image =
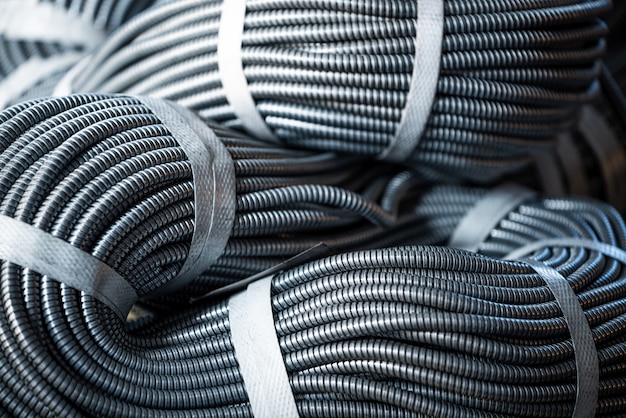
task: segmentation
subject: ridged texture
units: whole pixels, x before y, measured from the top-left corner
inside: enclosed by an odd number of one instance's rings
[[[604,51],[605,24],[596,18],[610,7],[609,0],[580,1],[564,0],[530,1],[446,0],[441,66],[436,99],[425,131],[415,152],[408,157],[408,164],[425,176],[439,180],[468,179],[485,182],[520,169],[529,161],[528,152],[547,147],[558,133],[573,125],[576,109],[597,93],[598,61]],[[258,110],[271,129],[288,145],[377,156],[389,145],[398,127],[410,85],[415,43],[416,2],[405,0],[363,2],[339,1],[248,0],[242,51],[244,71]],[[88,67],[76,78],[73,91],[102,91],[152,95],[173,100],[199,112],[202,117],[216,120],[232,127],[241,127],[225,97],[217,67],[216,48],[222,1],[184,0],[158,4],[121,28],[94,54]]]
[[[38,3],[50,3],[67,14],[88,23],[105,34],[112,32],[136,14],[150,5],[153,0],[39,0]],[[41,38],[17,39],[0,34],[0,82],[16,70],[21,65],[32,59],[46,59],[66,53],[88,53],[88,45],[92,44],[93,40],[86,39],[84,44],[73,42]],[[59,79],[70,67],[49,74],[46,80],[24,92],[18,97],[11,98],[11,103],[16,103],[29,99],[50,95]],[[25,24],[42,26],[37,22],[23,22]],[[33,7],[29,5],[24,7]]]
[[[119,272],[143,295],[172,279],[186,258],[194,229],[194,188],[191,166],[184,151],[161,120],[135,97],[86,94],[57,98],[41,99],[16,105],[0,113],[0,212],[48,232],[94,255]],[[321,241],[340,249],[372,246],[380,238],[393,239],[385,229],[395,225],[405,225],[415,216],[409,212],[401,217],[398,213],[399,202],[404,195],[402,171],[382,164],[363,164],[358,158],[285,149],[246,137],[240,133],[212,126],[233,159],[236,179],[236,209],[234,225],[223,257],[206,273],[216,279],[203,281],[214,288],[260,271]]]
[[[433,416],[440,417],[571,416],[576,395],[573,347],[562,314],[542,279],[523,263],[504,261],[458,250],[427,246],[345,253],[296,267],[273,278],[272,305],[281,351],[301,416]],[[165,298],[142,302],[148,316],[126,324],[99,301],[14,263],[0,262],[0,413],[13,416],[213,416],[250,417],[251,411],[230,338],[227,301],[203,301],[177,308]],[[0,113],[0,212],[42,229],[90,253],[119,271],[142,296],[163,285],[175,274],[186,255],[193,226],[193,188],[188,160],[165,126],[137,98],[125,96],[79,95],[23,103]],[[186,290],[193,296],[238,279],[324,239],[337,249],[402,242],[446,243],[463,217],[488,191],[450,186],[423,187],[411,174],[345,157],[279,149],[218,127],[216,131],[234,160],[237,179],[237,219],[223,259]],[[619,416],[625,410],[626,292],[624,266],[619,262],[574,246],[570,248],[543,248],[532,256],[560,270],[577,294],[592,329],[601,365],[597,416]],[[579,237],[625,248],[626,228],[620,216],[607,205],[590,200],[536,198],[512,210],[493,230],[479,250],[497,258],[527,243],[550,237]]]
[[[571,417],[576,396],[576,372],[572,343],[561,310],[543,280],[523,262],[508,262],[449,248],[423,246],[385,249],[341,254],[293,268],[273,278],[271,300],[279,343],[300,417],[422,416],[427,417]],[[231,342],[227,302],[201,302],[130,331],[117,318],[100,305],[68,289],[59,289],[50,282],[22,287],[18,278],[2,282],[3,314],[0,318],[3,347],[0,404],[7,413],[22,416],[154,416],[251,417],[251,411]],[[618,417],[626,410],[626,302],[625,265],[592,251],[575,248],[559,249],[543,248],[532,256],[556,268],[574,289],[592,330],[600,366],[599,399],[595,416]],[[515,211],[494,230],[483,250],[497,255],[546,236],[582,237],[621,247],[626,246],[624,222],[608,207],[591,201],[550,199],[532,202]],[[456,188],[457,201],[460,205],[470,194]]]

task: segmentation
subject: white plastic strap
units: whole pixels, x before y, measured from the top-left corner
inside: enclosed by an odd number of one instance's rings
[[[512,211],[525,202],[535,197],[536,193],[523,187],[512,184],[507,184],[493,189],[487,195],[477,202],[473,208],[468,212],[458,224],[449,241],[448,246],[458,248],[476,252],[479,247],[488,237],[490,233],[499,223],[503,219]]]
[[[254,417],[259,418],[298,418],[299,416],[278,342],[278,338],[275,330],[274,319],[271,302],[271,285],[272,275],[250,284],[246,291],[236,294],[229,299],[229,319],[231,330],[232,341]]]
[[[194,185],[194,197],[195,207],[194,232],[188,256],[177,277],[157,291],[163,293],[171,289],[183,286],[213,264],[221,255],[231,233],[235,212],[235,181],[233,164],[229,154],[210,128],[199,120],[192,112],[174,104],[146,97],[140,99],[163,123],[184,150],[192,166]],[[89,254],[50,234],[37,228],[9,217],[0,215],[0,259],[18,264],[50,277],[96,298],[114,310],[124,320],[138,297],[131,285],[108,265]]]
[[[557,271],[544,263],[531,259],[520,259],[529,265],[543,278],[553,294],[563,314],[571,336],[575,359],[577,380],[577,391],[573,418],[585,418],[594,416],[598,399],[599,369],[598,356],[591,329],[576,295],[564,277]]]
[[[188,158],[192,167],[194,187],[195,216],[194,223],[194,232],[188,256],[177,277],[155,292],[161,294],[183,286],[213,265],[222,254],[232,230],[235,214],[235,177],[232,159],[224,146],[211,129],[189,110],[170,102],[146,97],[138,98],[153,112],[170,131],[175,140],[180,144]]]
[[[48,77],[53,73],[66,70],[79,61],[81,55],[77,52],[68,52],[51,56],[47,58],[33,57],[21,64],[5,78],[0,83],[0,110],[6,108],[24,93]]]
[[[135,290],[128,282],[109,266],[85,251],[73,246],[65,241],[31,225],[0,214],[0,260],[8,261],[30,269],[92,296],[104,303],[114,311],[120,318],[125,319],[137,298]]]
[[[34,0],[0,0],[0,35],[4,35],[10,39],[50,42],[56,42],[67,45],[81,45],[91,49],[104,41],[106,33],[95,28],[92,23],[68,11],[49,2],[41,2]]]
[[[618,137],[614,129],[601,114],[591,106],[585,106],[581,111],[581,115],[578,127],[586,141],[593,151],[599,161],[603,179],[606,186],[607,202],[623,202],[623,194],[626,187],[626,179],[624,166],[626,168],[626,154],[624,151],[623,140]]]
[[[218,32],[217,47],[217,59],[219,76],[227,99],[237,117],[241,122],[246,131],[253,136],[262,139],[276,143],[280,142],[267,125],[257,109],[253,98],[250,93],[248,83],[244,72],[242,56],[242,46],[244,26],[246,11],[246,0],[223,0]]]
[[[558,247],[584,248],[590,250],[598,252],[616,260],[626,265],[626,251],[618,247],[602,242],[578,238],[568,237],[566,238],[559,238],[539,240],[528,244],[513,251],[506,256],[507,259],[519,259],[543,248]]]
[[[444,20],[444,0],[417,0],[417,12],[415,50],[415,56],[411,82],[403,114],[394,138],[386,150],[381,154],[380,158],[387,161],[400,162],[405,161],[415,150],[423,134],[436,97],[440,66],[443,36]]]

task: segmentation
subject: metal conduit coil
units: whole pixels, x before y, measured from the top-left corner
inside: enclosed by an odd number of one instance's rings
[[[187,256],[194,231],[195,211],[193,169],[186,154],[168,128],[138,97],[85,94],[58,98],[38,99],[13,106],[0,113],[0,213],[36,227],[66,241],[103,261],[127,279],[142,297],[162,286],[176,275]],[[322,241],[337,249],[373,247],[381,239],[397,242],[417,230],[409,228],[417,216],[410,209],[400,213],[401,202],[407,190],[420,181],[396,167],[382,163],[374,165],[356,157],[287,149],[250,138],[240,133],[211,125],[233,160],[235,177],[235,216],[222,256],[199,279],[201,293],[219,287],[265,269]],[[390,226],[398,226],[394,233],[389,232]]]
[[[445,0],[442,49],[435,97],[427,123],[414,152],[407,155],[407,164],[425,176],[438,180],[469,179],[484,183],[520,169],[529,162],[528,151],[549,148],[556,134],[573,125],[578,107],[591,99],[598,91],[599,60],[605,48],[606,25],[597,17],[609,9],[610,0],[575,1],[569,0],[533,1]],[[417,4],[410,0],[360,2],[336,0],[326,1],[247,0],[241,53],[247,88],[264,122],[281,141],[292,146],[365,155],[382,155],[393,141],[407,101],[415,55]],[[159,2],[120,28],[87,60],[71,83],[72,92],[122,92],[171,99],[229,127],[243,128],[226,96],[218,66],[217,51],[222,1],[183,0]]]
[[[422,416],[427,417],[572,417],[576,395],[576,357],[561,309],[543,280],[526,262],[507,261],[453,248],[423,246],[390,248],[341,254],[298,266],[273,277],[271,287],[271,304],[281,353],[300,417]],[[92,299],[48,281],[31,281],[17,275],[4,263],[0,323],[2,346],[0,406],[4,413],[20,416],[180,416],[251,417],[251,409],[231,340],[228,301],[202,301],[159,318],[130,332],[116,316]],[[596,416],[619,417],[626,411],[626,266],[610,256],[574,246],[540,248],[532,255],[561,273],[573,289],[591,329],[599,363],[599,380]],[[626,244],[626,228],[620,216],[607,205],[592,200],[530,198],[498,223],[478,251],[502,257],[513,249],[553,236],[585,239],[622,249]],[[461,212],[457,217],[451,209],[445,217],[458,220],[488,193],[483,190],[447,186],[433,188],[423,194],[423,207],[432,209],[442,203]]]
[[[3,100],[2,95],[7,92],[0,92],[0,111],[11,104],[43,96],[49,96],[60,79],[78,60],[105,37],[142,10],[151,4],[152,0],[25,0],[10,1],[0,3],[0,82],[0,91],[9,88],[2,80],[9,79],[8,83],[22,83],[23,88]],[[90,32],[80,34],[80,27],[67,27],[60,31],[56,28],[49,28],[48,25],[62,26],[65,22],[59,21],[60,16],[89,28]],[[50,17],[45,21],[37,21],[40,16]],[[89,35],[100,34],[97,38]],[[20,26],[17,30],[10,28]]]

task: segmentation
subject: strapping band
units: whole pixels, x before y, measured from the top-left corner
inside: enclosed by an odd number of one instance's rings
[[[571,335],[575,353],[577,372],[577,398],[573,417],[578,418],[594,416],[598,396],[597,391],[599,379],[599,370],[597,354],[591,330],[575,294],[564,277],[546,264],[525,257],[542,248],[561,247],[583,248],[601,253],[626,265],[626,251],[618,247],[592,240],[569,237],[542,240],[531,243],[512,252],[505,257],[512,260],[520,259],[528,264],[543,277],[550,288],[565,317]]]
[[[257,109],[253,98],[250,93],[248,83],[244,71],[242,57],[242,46],[244,26],[246,11],[246,0],[223,0],[218,32],[217,47],[217,59],[219,76],[224,90],[225,95],[235,114],[249,134],[255,137],[276,143],[280,142],[267,125]]]
[[[578,127],[589,146],[597,157],[606,189],[607,201],[612,204],[614,202],[623,206],[623,192],[626,187],[626,156],[622,142],[618,137],[614,129],[600,113],[590,106],[585,106],[581,111],[581,117]]]
[[[113,269],[99,259],[67,242],[31,225],[0,214],[0,259],[14,263],[32,270],[94,297],[104,303],[114,311],[123,321],[137,299],[137,295],[133,287]]]
[[[585,418],[594,416],[598,398],[599,372],[599,365],[596,347],[593,339],[593,335],[576,295],[564,277],[557,271],[544,263],[531,259],[524,258],[520,260],[528,264],[542,277],[553,294],[563,314],[571,336],[575,359],[577,380],[577,391],[573,418]]]
[[[51,42],[56,42],[66,45],[81,45],[91,49],[104,41],[106,35],[104,31],[98,30],[89,22],[49,2],[45,2],[22,0],[2,0],[0,4],[0,35],[4,35],[10,39]]]
[[[169,130],[186,154],[192,167],[194,186],[194,231],[188,256],[177,276],[156,292],[161,293],[183,286],[213,264],[222,254],[231,232],[235,214],[235,186],[234,167],[228,152],[210,128],[199,120],[192,112],[174,104],[159,100],[144,97],[140,99],[161,121]],[[38,228],[9,217],[0,215],[0,259],[15,263],[45,275],[94,297],[108,306],[124,320],[138,297],[133,287],[113,269],[88,253]]]
[[[209,127],[190,111],[173,103],[146,97],[138,98],[153,112],[170,131],[175,140],[180,144],[188,158],[192,167],[194,188],[194,231],[188,256],[177,277],[157,290],[156,294],[162,294],[181,287],[188,283],[210,267],[222,254],[232,231],[235,215],[235,178],[233,162],[225,147]]]
[[[412,76],[404,110],[394,138],[386,150],[380,155],[380,159],[395,162],[403,162],[411,155],[417,147],[427,124],[436,97],[440,66],[443,36],[444,20],[444,0],[417,0],[417,8],[415,54]]]
[[[566,238],[558,238],[541,240],[530,243],[513,251],[506,256],[507,259],[519,259],[543,248],[558,247],[584,248],[590,250],[598,252],[614,259],[626,265],[626,251],[618,247],[601,242],[587,239],[582,239],[570,237]]]
[[[4,79],[0,83],[0,110],[6,108],[23,94],[40,82],[45,80],[56,72],[65,71],[80,60],[81,54],[74,52],[66,52],[66,53],[55,55],[45,58],[33,57],[21,64]]]
[[[490,191],[487,195],[477,202],[473,208],[466,214],[457,226],[449,241],[448,246],[476,252],[481,244],[487,239],[490,233],[499,223],[505,216],[525,202],[531,200],[537,193],[512,183],[497,187]]]
[[[254,417],[259,418],[298,418],[299,416],[278,342],[278,338],[275,330],[274,319],[271,302],[271,285],[272,275],[250,284],[246,291],[232,296],[229,300],[229,319],[231,330],[232,341]]]

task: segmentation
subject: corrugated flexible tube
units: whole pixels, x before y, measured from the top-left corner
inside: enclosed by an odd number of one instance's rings
[[[269,279],[272,323],[298,416],[538,416],[569,417],[587,400],[597,416],[619,416],[625,411],[626,294],[623,250],[626,243],[626,228],[620,215],[608,205],[593,200],[569,198],[543,198],[516,188],[489,190],[444,186],[425,187],[406,172],[393,174],[386,186],[367,181],[361,194],[336,186],[332,188],[277,186],[242,193],[235,188],[236,217],[248,208],[260,210],[278,203],[297,211],[304,195],[319,212],[325,201],[398,233],[392,213],[411,214],[411,223],[424,233],[411,239],[475,249],[478,253],[452,248],[421,246],[347,252],[291,268]],[[158,114],[158,101],[125,96],[79,95],[24,103],[0,113],[2,216],[55,236],[121,272],[140,297],[167,284],[190,251],[193,230],[194,192],[190,163],[170,129]],[[251,389],[244,384],[242,350],[232,341],[231,301],[200,299],[189,307],[168,311],[130,329],[104,302],[14,262],[2,261],[0,413],[18,416],[252,416]],[[246,170],[276,174],[296,158],[311,158],[307,152],[281,150],[227,130],[213,129],[234,162],[235,184],[243,188]],[[543,275],[531,264],[533,260],[556,271],[575,295],[593,343],[585,352],[573,344],[568,314]],[[597,356],[597,393],[578,395],[578,370],[584,357]],[[309,167],[338,164],[354,169],[347,161],[315,155]],[[504,261],[508,254],[528,246],[528,260]],[[485,224],[471,221],[477,212]],[[278,232],[276,242],[290,239]],[[365,198],[378,195],[379,205]],[[177,198],[159,199],[167,193]]]

